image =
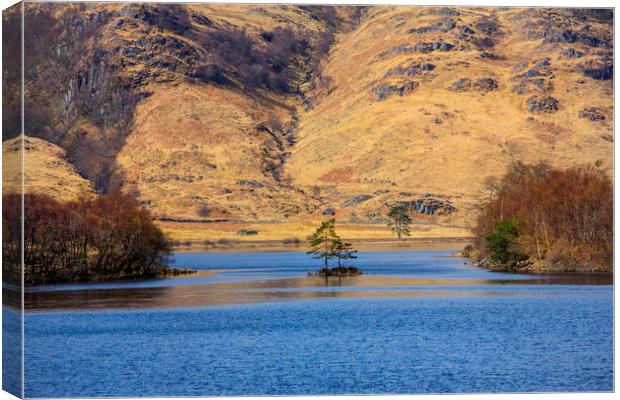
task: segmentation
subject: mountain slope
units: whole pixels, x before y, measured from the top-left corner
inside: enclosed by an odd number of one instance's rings
[[[349,197],[362,194],[374,196],[361,210],[371,213],[386,203],[420,198],[424,192],[448,195],[465,214],[465,221],[471,221],[471,210],[484,191],[483,182],[488,175],[501,175],[512,160],[531,162],[546,160],[559,166],[598,161],[610,172],[612,167],[613,136],[612,80],[596,80],[580,72],[580,66],[597,63],[611,56],[611,50],[601,43],[596,47],[569,39],[569,43],[550,41],[548,37],[557,24],[570,24],[562,28],[610,40],[609,25],[591,20],[582,21],[555,10],[487,9],[376,8],[370,11],[360,26],[333,49],[322,71],[332,78],[333,89],[310,111],[300,117],[299,140],[285,169],[299,186],[334,187],[331,197],[335,205]],[[540,104],[544,98],[559,102],[556,109],[533,109],[531,104]],[[532,13],[550,23],[533,24]],[[581,51],[584,55],[578,58],[567,56]],[[557,14],[559,23],[550,17]],[[399,194],[412,191],[412,196]]]
[[[546,160],[559,167],[593,162],[611,174],[613,158],[613,27],[610,10],[393,7],[327,7],[254,5],[74,4],[27,4],[25,37],[29,66],[26,72],[26,131],[65,150],[65,159],[100,192],[119,186],[136,194],[178,239],[197,241],[240,237],[237,231],[258,230],[252,240],[305,238],[317,221],[335,215],[347,237],[388,237],[384,216],[392,203],[403,202],[411,206],[415,236],[465,236],[487,194],[486,177],[502,175],[510,162]],[[4,118],[5,139],[13,137],[20,121]],[[3,13],[5,31],[20,20],[14,12]],[[20,86],[5,73],[5,87],[17,91]],[[3,66],[10,71],[11,59]]]

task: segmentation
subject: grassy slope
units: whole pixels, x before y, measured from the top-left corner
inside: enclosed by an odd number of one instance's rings
[[[329,90],[313,92],[315,107],[305,112],[300,98],[259,91],[252,94],[231,87],[200,83],[156,65],[134,59],[118,72],[128,77],[149,75],[139,90],[152,94],[138,104],[130,134],[116,161],[126,187],[135,189],[158,216],[181,219],[224,218],[234,221],[220,224],[163,222],[163,226],[177,239],[196,241],[225,239],[260,240],[304,239],[322,217],[323,209],[334,208],[339,221],[350,221],[339,228],[345,238],[391,237],[382,220],[391,201],[420,199],[427,192],[456,205],[457,212],[444,216],[415,216],[416,223],[411,231],[415,237],[466,237],[480,199],[484,197],[483,180],[489,175],[502,175],[510,159],[530,161],[545,159],[561,166],[601,160],[603,168],[612,172],[612,81],[596,81],[577,72],[577,65],[593,57],[569,58],[561,54],[568,47],[598,52],[582,44],[542,43],[542,21],[551,18],[546,10],[525,10],[462,9],[453,18],[458,27],[447,32],[409,33],[410,29],[432,25],[446,17],[429,9],[408,7],[378,7],[370,10],[355,31],[339,30],[336,44],[322,66],[323,74],[333,79]],[[243,28],[252,38],[281,25],[317,32],[326,26],[295,7],[191,5],[191,13],[208,17],[216,26]],[[296,112],[299,119],[296,144],[289,148],[279,182],[264,171],[263,145],[271,138],[256,127],[274,117],[287,124]],[[559,99],[559,111],[552,114],[528,112],[526,101],[530,96],[544,94],[531,83],[523,94],[513,92],[518,76],[548,56],[554,89],[545,94]],[[137,19],[118,25],[120,17],[111,19],[102,33],[99,46],[128,46],[150,56],[162,50],[137,40],[152,40],[156,32]],[[496,18],[501,31],[493,34],[495,59],[482,58],[475,45],[457,38],[461,26],[468,25],[474,29],[482,17]],[[377,55],[392,48],[439,40],[464,45],[470,50],[393,55],[379,59]],[[458,78],[477,79],[489,77],[497,81],[498,89],[487,93],[474,90],[459,93],[448,89]],[[378,102],[372,91],[379,85],[401,85],[410,79],[420,85],[410,93]],[[388,70],[413,63],[433,63],[436,68],[421,75],[385,77]],[[595,122],[578,116],[582,109],[595,106],[603,110],[607,119]],[[55,187],[68,171],[64,166],[55,176],[46,176],[41,187]],[[560,15],[557,22],[579,31],[586,23]],[[348,199],[365,193],[373,198],[350,207],[342,204]],[[588,20],[595,35],[607,34],[611,27]],[[238,236],[240,229],[258,229],[257,236]],[[172,39],[187,40],[167,30],[158,34]],[[351,19],[349,8],[338,10],[343,21]],[[192,21],[192,30],[212,29]],[[116,13],[120,5],[103,6]],[[210,210],[206,217],[199,214],[204,206]]]
[[[44,193],[62,201],[75,200],[80,194],[90,194],[94,192],[91,183],[76,172],[72,165],[64,159],[64,151],[59,147],[43,140],[27,136],[24,140],[24,180],[26,193]],[[14,138],[3,142],[3,192],[8,193],[19,193],[21,185],[20,167],[21,163],[21,138]]]

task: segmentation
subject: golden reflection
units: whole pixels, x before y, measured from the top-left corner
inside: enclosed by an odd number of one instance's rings
[[[127,309],[148,308],[170,308],[212,306],[312,299],[349,298],[413,298],[447,296],[453,297],[470,296],[504,296],[516,293],[508,290],[497,291],[499,285],[582,284],[611,284],[611,278],[604,276],[572,276],[535,277],[530,279],[505,279],[501,280],[406,278],[394,276],[362,276],[338,278],[307,277],[196,285],[141,288],[124,288],[91,290],[26,292],[25,297],[26,311],[59,310]],[[13,293],[9,288],[5,288],[4,293],[5,304],[18,304],[18,293]],[[231,270],[199,271],[201,276],[211,276]],[[347,288],[364,288],[348,291]],[[444,287],[459,287],[450,290]]]

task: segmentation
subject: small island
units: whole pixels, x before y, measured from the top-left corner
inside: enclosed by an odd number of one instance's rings
[[[362,274],[362,271],[357,268],[348,266],[343,266],[341,261],[358,258],[355,254],[357,250],[353,249],[352,244],[344,241],[337,235],[335,228],[335,219],[332,218],[321,223],[321,224],[314,233],[310,244],[311,249],[306,253],[312,255],[316,259],[322,259],[324,263],[323,267],[318,273],[308,272],[310,276],[318,275],[326,278],[332,276],[342,277],[349,276],[357,276]],[[332,259],[337,259],[338,267],[329,268],[328,262]]]

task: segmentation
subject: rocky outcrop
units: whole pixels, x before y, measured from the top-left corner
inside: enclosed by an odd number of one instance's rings
[[[472,82],[470,78],[461,78],[457,80],[448,88],[448,89],[452,91],[459,92],[467,91],[471,90],[472,84]]]
[[[475,89],[482,92],[489,92],[498,89],[498,84],[496,80],[492,78],[484,78],[477,80],[474,84],[474,89]]]
[[[547,58],[536,61],[530,67],[530,63],[525,63],[519,64],[513,67],[513,72],[523,71],[525,68],[529,67],[526,71],[516,74],[512,79],[515,83],[512,88],[512,91],[519,94],[524,94],[528,92],[533,93],[551,93],[553,89],[554,70],[551,66],[550,60]]]
[[[436,51],[441,52],[445,52],[453,50],[456,46],[453,44],[441,41],[436,41],[434,42],[418,42],[413,46],[409,46],[401,45],[397,47],[387,50],[377,55],[376,59],[381,60],[387,59],[398,55],[404,54],[423,53],[428,53]]]
[[[372,196],[364,194],[352,197],[346,200],[346,201],[342,203],[342,207],[350,207],[359,204],[368,200],[372,198]]]
[[[409,201],[399,202],[399,204],[403,204],[413,211],[425,215],[448,215],[456,211],[456,209],[449,200],[444,200],[433,197],[429,194],[423,198],[415,200]]]
[[[341,277],[358,276],[363,274],[361,270],[357,268],[353,267],[335,267],[330,269],[323,269],[318,272],[318,276],[323,277]]]
[[[423,63],[421,64],[417,63],[413,63],[405,67],[399,66],[390,70],[386,73],[385,77],[401,76],[423,75],[427,72],[433,71],[436,67],[433,63]]]
[[[586,118],[592,121],[603,121],[607,118],[606,117],[602,110],[596,107],[589,107],[579,112],[579,118]]]
[[[455,92],[463,92],[467,91],[476,90],[485,93],[498,89],[498,84],[496,80],[492,78],[480,78],[474,82],[469,78],[461,78],[455,81],[448,89]]]
[[[577,70],[586,76],[596,80],[609,80],[613,78],[613,61],[605,59],[600,61],[594,62],[589,62],[582,64],[578,65]]]
[[[262,183],[254,180],[253,180],[240,179],[236,181],[237,185],[248,186],[255,189],[263,188],[265,186]]]
[[[551,96],[546,96],[542,97],[536,96],[531,96],[526,102],[528,109],[528,111],[533,112],[554,113],[559,110],[559,101],[555,98]]]
[[[384,101],[393,95],[404,96],[414,91],[419,85],[419,83],[415,81],[406,81],[400,84],[390,85],[380,84],[374,87],[373,92],[375,100],[380,101]]]
[[[450,18],[444,18],[435,23],[431,25],[418,28],[409,29],[409,33],[414,33],[421,34],[430,33],[441,32],[445,33],[455,28],[457,24],[454,19]]]
[[[585,52],[577,49],[571,48],[566,48],[568,49],[564,50],[562,54],[570,58],[579,58],[584,56],[585,54]]]
[[[607,40],[589,35],[587,29],[579,32],[569,29],[560,30],[562,29],[552,28],[545,32],[543,43],[580,43],[590,47],[599,48],[611,48],[611,43]]]

